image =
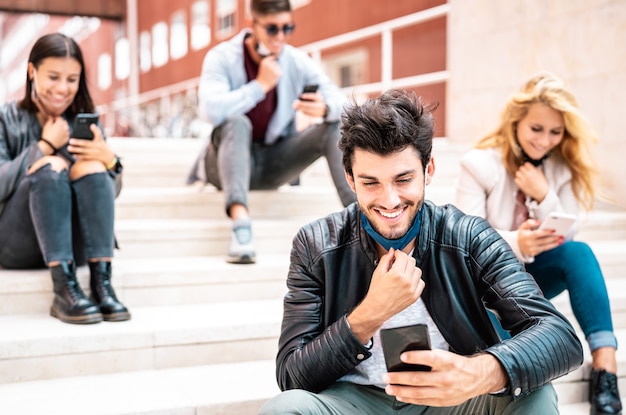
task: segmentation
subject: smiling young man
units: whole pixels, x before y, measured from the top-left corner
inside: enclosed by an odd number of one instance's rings
[[[225,211],[232,220],[232,232],[228,261],[234,263],[254,263],[256,255],[248,206],[248,191],[273,189],[297,179],[301,172],[321,156],[326,158],[337,191],[344,207],[355,201],[355,196],[346,182],[341,164],[341,155],[337,147],[339,118],[346,100],[337,86],[333,84],[318,64],[306,54],[289,45],[288,41],[295,28],[289,0],[251,0],[252,25],[230,40],[222,43],[209,51],[204,60],[199,88],[199,112],[214,128],[210,139],[192,169],[188,183],[200,180],[211,183],[226,194]],[[296,111],[323,121],[302,131],[296,131]],[[318,91],[302,93],[307,85],[315,85]]]
[[[342,118],[340,146],[347,180],[357,196],[357,203],[303,227],[293,241],[277,363],[277,380],[283,392],[263,405],[259,414],[426,414],[430,415],[489,414],[558,414],[557,399],[550,381],[578,367],[582,361],[582,348],[572,326],[544,297],[506,242],[483,219],[466,215],[451,205],[437,206],[424,197],[436,169],[431,155],[434,123],[432,112],[414,93],[392,90],[362,104],[347,108]],[[430,366],[432,371],[387,372],[380,330],[417,324],[427,325],[432,350],[404,352],[400,357],[406,363]],[[486,308],[493,309],[513,337],[503,342],[490,322]]]

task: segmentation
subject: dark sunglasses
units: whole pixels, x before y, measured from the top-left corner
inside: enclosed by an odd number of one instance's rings
[[[268,35],[271,36],[276,36],[281,30],[284,34],[285,35],[289,35],[293,33],[295,29],[295,24],[286,24],[282,26],[282,28],[275,24],[273,24],[263,25],[258,22],[255,22],[263,27]]]

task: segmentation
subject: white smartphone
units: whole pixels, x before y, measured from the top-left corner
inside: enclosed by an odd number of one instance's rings
[[[554,230],[556,235],[566,236],[576,221],[576,216],[574,215],[561,212],[551,212],[548,217],[541,222],[539,229],[547,229]]]

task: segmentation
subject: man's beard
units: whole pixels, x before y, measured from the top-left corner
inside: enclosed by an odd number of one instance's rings
[[[393,240],[402,238],[413,224],[423,203],[423,199],[417,204],[417,208],[411,213],[408,222],[406,222],[403,229],[392,228],[385,231],[379,227],[377,221],[380,217],[377,215],[372,215],[371,212],[375,210],[373,206],[366,210],[361,204],[360,207],[362,212],[366,217],[374,230],[382,236],[387,239]],[[403,203],[407,210],[408,209],[416,206],[413,202]]]

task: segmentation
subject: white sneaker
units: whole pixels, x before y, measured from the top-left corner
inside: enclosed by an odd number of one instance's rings
[[[231,239],[227,262],[238,264],[251,264],[256,262],[256,254],[252,235],[251,222],[249,218],[244,219],[239,219],[234,221],[232,230]]]

